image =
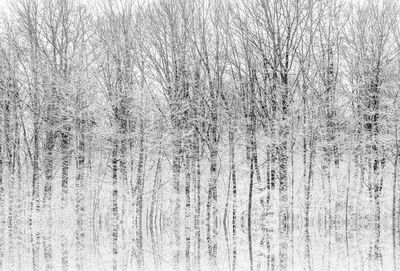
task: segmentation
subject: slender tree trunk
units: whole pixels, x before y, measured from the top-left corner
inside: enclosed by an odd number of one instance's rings
[[[127,117],[125,106],[124,104],[120,106],[124,108],[122,111],[122,118],[120,122],[121,128],[120,126],[121,134],[120,155],[120,159],[119,159],[121,182],[123,188],[124,188],[122,192],[121,190],[122,198],[122,211],[121,218],[123,219],[125,218],[126,208],[126,201],[127,203],[126,195],[126,191],[128,186],[127,161],[127,149],[128,143],[127,132],[128,134],[127,127]]]
[[[137,259],[138,269],[142,271],[144,262],[143,255],[143,231],[142,227],[143,223],[142,219],[143,213],[143,194],[145,171],[145,160],[144,137],[144,120],[141,120],[140,127],[139,151],[138,173],[137,180],[137,191],[136,214],[136,238],[138,254]]]
[[[32,64],[33,82],[32,97],[31,106],[33,110],[33,146],[32,169],[32,199],[30,208],[31,216],[34,210],[39,211],[40,207],[39,182],[39,156],[40,124],[39,106],[40,102],[39,95],[40,91],[39,87],[38,70],[38,49],[37,24],[35,23],[29,27],[30,50],[31,50],[30,60]],[[33,19],[36,20],[37,18],[37,14],[33,14]],[[37,12],[37,6],[34,6],[35,13]],[[29,218],[32,222],[32,217]]]
[[[294,162],[294,148],[296,140],[295,141],[294,130],[294,123],[292,123],[292,127],[291,131],[292,133],[291,154],[290,152],[291,160],[291,204],[290,202],[291,208],[291,240],[292,245],[292,247],[294,244],[293,243],[294,223],[294,219],[295,221],[294,214],[294,192],[295,194],[294,185],[295,181]],[[293,246],[292,250],[293,251]]]
[[[252,211],[252,202],[253,192],[254,170],[255,172],[254,165],[254,161],[255,160],[251,159],[250,164],[250,176],[248,202],[248,234],[249,252],[250,266],[250,270],[253,271],[253,260],[252,241],[252,228],[251,230],[252,225],[251,221]]]
[[[305,255],[304,255],[307,268],[304,268],[304,270],[312,271],[311,254],[311,242],[310,238],[309,227],[306,227],[305,230],[305,249],[304,251]]]
[[[77,146],[76,169],[76,209],[77,219],[76,242],[76,256],[77,254],[76,262],[76,266],[77,270],[82,270],[84,261],[83,259],[84,245],[84,188],[84,178],[85,156],[85,137],[84,120],[79,119],[77,126]]]
[[[251,152],[250,159],[250,173],[248,201],[248,234],[249,248],[250,266],[250,270],[253,270],[254,266],[253,265],[252,238],[252,209],[253,191],[254,177],[254,173],[256,173],[258,169],[257,162],[257,150],[256,127],[257,123],[255,114],[256,104],[256,96],[254,87],[253,78],[250,78],[251,82],[250,83],[250,109],[249,113],[250,117],[250,148]]]
[[[154,228],[156,225],[156,218],[157,214],[156,213],[158,209],[158,204],[160,184],[161,178],[160,180],[161,162],[161,141],[160,143],[159,151],[158,155],[156,169],[153,185],[152,198],[150,210],[150,228]]]
[[[201,211],[201,185],[200,178],[201,174],[200,161],[200,138],[197,132],[194,135],[194,171],[193,178],[194,176],[195,196],[195,201],[194,224],[195,237],[196,249],[196,253],[195,257],[196,257],[197,270],[200,270],[200,266],[201,244],[200,221]]]
[[[16,210],[14,214],[18,237],[16,242],[20,244],[21,240],[19,236],[21,234],[19,225],[21,225],[25,210],[22,208],[24,197],[23,199],[22,179],[22,175],[21,152],[21,144],[20,118],[21,110],[19,93],[20,92],[16,91],[15,96],[15,114],[14,116],[15,120],[15,124],[14,141],[15,139],[14,148],[14,162],[16,169],[16,176],[17,180],[16,185],[17,185],[16,190]]]
[[[63,233],[61,237],[61,267],[62,271],[68,271],[69,266],[68,259],[69,258],[68,253],[68,246],[69,248],[68,240],[64,232],[65,232],[68,227],[65,225],[66,226],[62,229]]]
[[[31,212],[35,211],[33,210],[39,211],[40,206],[39,193],[39,122],[38,113],[36,112],[34,113],[33,134],[33,149],[32,172],[32,195],[31,208]]]
[[[61,133],[61,142],[62,164],[62,173],[61,171],[62,179],[62,187],[61,202],[61,206],[63,210],[67,206],[68,196],[68,190],[69,168],[70,157],[69,152],[69,141],[70,134],[69,136],[70,130],[69,125],[64,125],[64,129]]]
[[[311,187],[313,175],[313,164],[315,148],[314,135],[310,135],[309,149],[310,153],[309,154],[308,175],[305,187],[305,196],[306,206],[305,225],[307,232],[310,224],[309,219],[309,215],[311,203]]]
[[[4,173],[3,169],[4,161],[4,144],[3,140],[4,136],[4,130],[0,128],[0,229],[4,228],[3,227],[3,224],[5,221],[4,217],[5,213],[5,198],[4,179]],[[3,238],[3,232],[0,232],[0,238]],[[4,243],[2,242],[1,242],[0,246]],[[0,107],[1,110],[3,108],[1,107]]]
[[[43,235],[43,245],[42,243],[43,248],[45,265],[45,270],[48,271],[52,271],[53,269],[53,252],[52,241],[51,226],[49,225],[46,226],[48,227],[46,231]]]
[[[53,126],[49,123],[50,121],[48,120],[47,130],[46,132],[45,153],[44,165],[45,169],[45,176],[46,180],[44,188],[44,197],[43,204],[45,209],[51,208],[50,207],[52,194],[53,176],[53,153],[54,141],[55,141],[54,137],[54,133],[52,130]],[[50,112],[48,112],[48,119],[50,118]]]
[[[175,194],[175,198],[174,221],[174,233],[175,237],[176,253],[174,257],[174,261],[175,269],[179,269],[180,255],[180,208],[180,182],[181,160],[182,150],[181,141],[179,138],[175,138],[173,142],[173,166],[172,164],[174,186]],[[180,135],[175,135],[178,136]]]
[[[284,79],[284,83],[285,89],[282,99],[282,122],[279,133],[280,142],[278,160],[279,158],[279,238],[280,270],[287,270],[287,254],[288,246],[287,242],[288,236],[288,170],[288,155],[287,151],[288,139],[288,132],[289,132],[287,124],[288,102],[288,90],[287,79]]]
[[[192,158],[191,149],[192,151],[191,143],[191,139],[189,139],[187,143],[186,157],[185,162],[185,171],[186,175],[185,180],[185,201],[186,199],[185,206],[185,248],[186,270],[190,271],[190,257],[191,237],[191,232],[192,232],[190,220],[191,211],[190,200],[191,179],[192,181],[191,174],[190,165]]]
[[[334,60],[333,49],[330,44],[325,53],[327,61],[326,76],[323,80],[325,87],[325,97],[326,125],[327,143],[328,147],[324,147],[324,157],[325,155],[324,164],[324,178],[326,174],[327,186],[327,192],[328,194],[326,198],[328,202],[328,210],[325,212],[327,217],[327,222],[330,228],[331,222],[331,163],[333,158],[335,165],[338,166],[339,162],[338,146],[335,140],[336,136],[335,131],[336,126],[334,118],[336,116],[336,112],[334,107],[335,99],[334,101],[336,84]]]
[[[229,146],[230,160],[229,158],[230,166],[230,176],[232,184],[232,225],[233,244],[232,257],[232,267],[233,271],[237,270],[236,269],[237,253],[237,217],[237,187],[236,176],[235,153],[235,134],[234,129],[231,124],[229,132]]]
[[[14,196],[15,170],[15,166],[14,162],[15,154],[13,150],[13,146],[14,144],[11,121],[12,114],[11,95],[8,95],[5,102],[4,115],[4,126],[5,148],[5,154],[8,173],[8,215],[7,213],[8,221],[8,225],[10,232],[13,227],[14,200]],[[10,90],[8,90],[8,94],[10,94]]]
[[[32,245],[32,267],[34,271],[38,271],[39,270],[40,262],[39,263],[40,255],[39,256],[40,242],[41,236],[40,232],[35,232],[35,235],[32,234],[32,239],[31,237]]]
[[[304,87],[302,95],[303,111],[303,124],[302,122],[303,130],[303,178],[304,184],[305,206],[305,226],[307,231],[308,231],[309,223],[309,215],[310,201],[309,203],[310,195],[310,181],[307,177],[307,152],[311,152],[308,149],[307,139],[311,139],[309,137],[311,132],[307,130],[309,125],[307,125],[308,121],[307,114],[307,102],[306,97],[307,93],[305,92],[307,91]]]
[[[112,178],[113,180],[112,185],[113,189],[112,196],[112,221],[113,229],[112,234],[113,240],[112,238],[113,266],[113,271],[117,271],[118,243],[119,220],[118,215],[118,179],[117,175],[118,171],[118,149],[119,145],[117,139],[113,139],[112,162]]]
[[[394,165],[393,174],[392,203],[392,225],[393,231],[395,231],[396,225],[396,206],[397,198],[396,200],[397,190],[397,174],[398,164],[399,150],[398,137],[398,133],[397,120],[394,121],[396,121],[395,128],[395,149],[396,147],[395,154],[395,158]]]
[[[345,222],[346,234],[347,236],[348,228],[349,223],[348,225],[349,209],[349,193],[350,187],[351,169],[351,165],[350,161],[351,161],[349,158],[348,167],[348,174],[347,178],[346,193],[345,210]]]
[[[211,112],[211,122],[212,124],[210,130],[210,177],[208,190],[207,207],[207,231],[208,247],[208,251],[212,266],[216,267],[217,244],[216,240],[217,234],[218,221],[217,202],[217,158],[218,154],[217,123],[217,118],[216,111]]]

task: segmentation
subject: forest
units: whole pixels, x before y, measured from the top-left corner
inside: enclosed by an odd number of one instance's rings
[[[399,270],[400,232],[399,143],[400,91],[400,1],[394,0],[116,0],[0,0],[0,115],[0,270],[230,270]]]

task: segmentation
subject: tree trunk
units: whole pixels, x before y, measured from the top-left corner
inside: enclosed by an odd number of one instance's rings
[[[126,210],[126,201],[127,203],[126,195],[127,187],[128,189],[127,159],[128,137],[127,139],[128,133],[127,127],[128,123],[126,109],[125,110],[126,105],[122,102],[121,108],[121,116],[120,125],[121,125],[120,129],[121,133],[120,156],[119,160],[121,181],[122,187],[125,188],[121,191],[122,195],[122,212],[121,216],[122,220],[125,216]]]
[[[51,123],[52,121],[50,120],[52,112],[52,111],[49,110],[47,118],[47,127],[45,143],[45,155],[44,164],[45,178],[46,180],[44,188],[44,196],[43,205],[45,209],[51,208],[50,207],[52,195],[53,175],[53,150],[55,141],[53,129],[53,125]]]
[[[159,151],[158,155],[156,169],[153,185],[152,197],[150,211],[150,228],[152,229],[157,226],[156,225],[156,219],[159,202],[159,191],[161,183],[160,173],[161,169],[161,141],[160,144]]]
[[[191,173],[190,164],[192,160],[192,156],[191,152],[192,148],[190,145],[191,145],[191,139],[187,140],[187,145],[185,164],[185,175],[186,173],[185,182],[185,237],[185,248],[186,270],[190,271],[190,256],[191,234],[191,227],[190,218],[191,212],[190,196],[191,182],[192,178],[191,177]]]
[[[39,117],[37,112],[34,113],[33,134],[33,148],[32,171],[33,169],[32,178],[32,195],[31,208],[31,212],[35,211],[33,210],[39,211],[40,207],[39,190]]]
[[[210,177],[208,190],[207,207],[207,228],[208,250],[209,256],[211,261],[210,263],[214,266],[216,266],[217,244],[216,240],[218,224],[217,199],[217,160],[218,152],[217,129],[217,118],[216,111],[211,113],[211,118],[212,122],[210,130]]]
[[[4,142],[3,140],[4,136],[3,136],[5,131],[2,129],[0,129],[0,231],[0,238],[3,238],[3,232],[2,232],[4,220],[5,210],[5,195],[4,190],[5,192],[4,185],[4,178],[3,174],[4,174],[3,168],[4,160]],[[2,246],[4,242],[1,242],[0,246]],[[0,109],[2,109],[1,105]]]
[[[117,175],[118,171],[118,149],[119,145],[117,139],[113,139],[112,162],[112,180],[113,178],[112,186],[113,190],[112,195],[112,222],[113,228],[112,235],[113,239],[112,243],[113,263],[113,271],[117,271],[118,244],[118,230],[119,226],[118,209],[118,179]]]
[[[396,121],[395,128],[395,149],[396,147],[395,154],[395,158],[394,165],[393,174],[392,203],[392,226],[393,232],[395,232],[396,224],[396,206],[397,198],[396,200],[397,190],[397,174],[398,164],[399,150],[398,137],[398,133],[397,120],[394,121]]]
[[[253,261],[252,242],[252,231],[251,227],[252,227],[251,223],[252,207],[253,186],[254,172],[254,161],[255,160],[251,159],[250,164],[250,178],[249,182],[248,209],[248,234],[249,252],[250,266],[250,270],[253,271]]]
[[[314,135],[310,135],[309,148],[309,154],[308,175],[307,180],[305,186],[305,201],[306,206],[305,223],[306,230],[308,231],[308,230],[310,223],[309,221],[311,201],[311,187],[313,175],[313,164],[315,148]]]
[[[196,258],[197,270],[200,270],[201,240],[200,226],[201,208],[201,182],[200,178],[201,174],[200,161],[200,138],[197,132],[194,135],[194,162],[193,173],[195,192],[195,200],[194,221],[194,225],[196,248]]]
[[[84,261],[83,255],[84,249],[84,195],[85,191],[84,182],[85,151],[85,137],[84,120],[79,119],[77,126],[77,146],[76,169],[77,173],[76,178],[76,209],[77,219],[76,242],[76,250],[77,254],[76,265],[77,270],[82,270]]]
[[[174,257],[174,263],[175,269],[179,269],[180,255],[180,208],[180,182],[181,160],[182,151],[181,148],[181,141],[178,137],[173,140],[173,164],[172,166],[175,195],[174,222],[173,220],[174,226],[174,233],[175,237],[176,253]],[[180,135],[175,135],[178,136]]]
[[[7,166],[8,174],[8,225],[10,232],[13,227],[14,207],[14,196],[15,170],[15,166],[14,162],[15,154],[13,148],[14,148],[13,131],[11,123],[12,111],[11,99],[10,90],[5,90],[8,91],[8,95],[6,98],[4,110],[4,127],[5,149],[5,157]]]
[[[61,206],[64,210],[67,205],[68,197],[69,165],[70,158],[69,151],[69,141],[70,134],[69,136],[70,130],[69,125],[64,125],[64,129],[61,133],[61,142],[62,164],[62,173],[61,171],[62,179],[62,185]]]
[[[280,270],[287,270],[287,254],[288,246],[287,242],[288,236],[288,179],[288,155],[287,150],[289,129],[287,125],[288,105],[288,95],[289,91],[288,88],[287,75],[286,73],[283,79],[283,84],[285,88],[284,92],[282,96],[282,121],[279,133],[280,144],[279,147],[279,153],[278,157],[279,161],[279,237],[279,246]]]
[[[233,248],[232,255],[233,261],[232,265],[233,271],[237,270],[236,269],[237,253],[237,187],[236,176],[235,153],[235,134],[234,129],[231,125],[229,132],[229,137],[230,169],[230,174],[232,185],[232,198],[233,196],[232,202],[233,200],[232,209],[232,226],[233,244]]]
[[[144,137],[144,120],[141,120],[140,127],[139,151],[138,171],[137,182],[137,191],[136,214],[136,240],[138,253],[137,258],[137,263],[139,270],[142,270],[144,262],[143,255],[143,231],[142,227],[143,223],[142,221],[143,211],[143,194],[145,171],[145,160]]]

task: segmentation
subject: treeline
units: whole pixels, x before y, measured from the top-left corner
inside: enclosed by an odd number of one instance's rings
[[[352,195],[368,191],[377,225],[381,217],[381,201],[383,188],[392,192],[393,224],[395,228],[400,206],[397,187],[400,56],[399,2],[365,0],[358,4],[331,0],[273,0],[267,1],[159,0],[142,3],[128,0],[102,1],[90,4],[71,0],[16,0],[10,2],[8,11],[2,15],[0,50],[0,218],[12,227],[23,221],[31,222],[42,212],[74,211],[80,226],[90,219],[95,222],[100,214],[109,213],[113,228],[113,239],[118,240],[120,222],[132,225],[140,248],[144,223],[149,228],[168,226],[174,227],[177,247],[184,242],[188,258],[192,245],[194,261],[200,258],[201,225],[205,221],[209,258],[216,260],[218,231],[220,224],[230,228],[235,243],[239,226],[247,227],[250,240],[252,219],[269,218],[277,195],[280,239],[285,240],[298,215],[308,229],[313,198],[318,197],[324,213],[317,219],[327,226],[356,219],[361,208]],[[288,244],[282,241],[279,258],[285,258]],[[247,207],[238,211],[244,195]],[[338,177],[343,170],[348,171],[347,178]],[[181,240],[181,230],[185,232],[185,240]],[[119,252],[115,240],[114,255]],[[247,222],[239,224],[239,217]]]

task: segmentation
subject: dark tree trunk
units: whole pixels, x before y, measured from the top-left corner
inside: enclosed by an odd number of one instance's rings
[[[45,153],[44,164],[45,178],[46,180],[44,188],[44,194],[43,205],[46,209],[50,208],[51,200],[52,196],[53,174],[53,150],[55,142],[55,139],[53,130],[53,125],[52,125],[50,120],[49,119],[53,117],[49,114],[53,114],[50,112],[48,112],[46,137],[45,142]]]
[[[0,231],[0,238],[3,238],[3,233],[1,229],[3,228],[5,209],[5,194],[3,174],[5,173],[3,172],[4,166],[4,144],[3,140],[5,131],[2,129],[0,129]],[[3,244],[2,239],[1,242],[0,246],[4,245]],[[0,109],[3,109],[1,105]]]
[[[64,129],[61,133],[61,142],[62,164],[62,173],[61,171],[62,179],[62,185],[61,206],[63,210],[67,206],[68,196],[69,171],[70,154],[69,153],[70,132],[70,128],[69,125],[64,125]]]
[[[230,126],[229,135],[229,140],[230,162],[230,176],[232,184],[232,192],[233,200],[232,198],[233,203],[232,210],[232,225],[233,245],[232,256],[233,260],[232,267],[234,271],[236,270],[237,252],[237,186],[236,175],[235,152],[235,135],[234,128]]]
[[[161,176],[160,178],[161,170],[161,141],[160,144],[159,151],[158,155],[156,169],[153,185],[152,198],[149,218],[150,216],[150,227],[153,231],[155,226],[156,228],[156,220],[157,212],[159,204],[159,197],[161,181]]]
[[[392,229],[394,234],[396,227],[396,204],[397,200],[396,197],[398,192],[397,185],[397,177],[398,163],[398,159],[400,154],[399,152],[398,133],[397,120],[394,121],[396,121],[395,128],[395,156],[394,163],[393,174],[392,203]]]
[[[311,187],[313,175],[313,171],[314,149],[314,140],[313,135],[309,135],[309,150],[308,169],[308,173],[307,178],[305,184],[305,209],[306,207],[305,214],[305,225],[307,232],[310,225],[310,220],[309,222],[310,216],[311,196]]]
[[[254,172],[254,161],[255,160],[251,159],[250,164],[250,175],[249,186],[248,205],[248,234],[249,252],[250,266],[250,270],[253,271],[254,266],[253,265],[253,259],[252,240],[252,225],[251,221],[252,211],[252,202],[253,192]]]
[[[11,101],[12,97],[10,89],[8,91],[8,95],[5,102],[4,113],[4,126],[5,148],[5,155],[8,173],[8,215],[8,225],[10,232],[13,227],[14,210],[15,198],[14,200],[15,193],[14,189],[15,179],[15,153],[14,151],[15,139],[13,139],[13,130],[11,121],[13,108]]]
[[[33,146],[32,171],[33,169],[32,178],[32,195],[31,208],[31,212],[33,212],[33,210],[39,211],[40,206],[39,193],[39,120],[38,113],[36,112],[34,113],[33,134]]]
[[[120,115],[121,118],[120,123],[120,133],[121,138],[120,151],[120,156],[119,161],[120,169],[121,183],[123,188],[128,187],[127,161],[128,135],[128,123],[127,108],[126,110],[127,105],[122,101],[120,106],[121,110]],[[122,196],[122,212],[121,216],[122,220],[125,216],[126,210],[126,202],[127,202],[125,189],[124,188],[122,192],[121,190]]]
[[[256,96],[254,83],[252,77],[250,80],[250,109],[249,113],[250,119],[250,132],[249,136],[250,138],[249,142],[250,146],[250,177],[249,181],[248,204],[248,234],[249,250],[250,266],[250,270],[253,270],[254,266],[253,265],[252,239],[252,205],[253,195],[254,177],[254,173],[256,173],[258,169],[257,162],[258,158],[257,157],[257,148],[256,127],[257,123],[256,116]]]
[[[118,151],[119,145],[117,139],[113,139],[112,154],[112,180],[113,178],[112,187],[112,223],[113,227],[112,234],[112,242],[113,264],[113,271],[117,270],[118,245],[118,232],[119,228],[118,207],[118,170]]]
[[[196,248],[196,258],[197,270],[200,270],[201,240],[200,226],[201,210],[201,183],[200,178],[201,174],[200,161],[200,138],[197,132],[194,135],[194,160],[193,175],[195,191],[195,200],[194,221],[194,225]]]
[[[191,222],[190,224],[191,206],[190,202],[191,200],[190,196],[191,182],[192,178],[191,177],[191,172],[190,165],[192,161],[191,146],[191,139],[187,140],[187,146],[185,164],[185,220],[185,249],[186,271],[190,271],[190,258],[191,236]]]
[[[282,108],[281,122],[279,130],[279,140],[280,140],[278,157],[279,163],[279,237],[279,254],[280,263],[279,265],[281,270],[287,270],[288,236],[288,228],[289,224],[288,218],[289,214],[288,197],[288,140],[289,128],[287,123],[289,100],[289,89],[287,67],[281,75],[282,84],[284,88],[282,95]]]

